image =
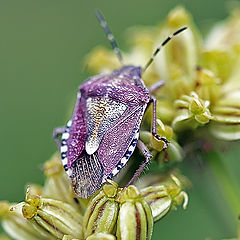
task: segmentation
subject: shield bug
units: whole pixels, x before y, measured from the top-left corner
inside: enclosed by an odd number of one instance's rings
[[[138,140],[140,125],[145,111],[149,105],[153,104],[152,134],[157,139],[164,142],[166,148],[168,143],[166,139],[159,137],[156,133],[156,98],[150,94],[162,86],[165,82],[161,81],[147,89],[141,77],[143,73],[150,65],[162,47],[174,36],[185,30],[186,27],[180,29],[168,37],[156,50],[144,68],[132,65],[124,66],[122,56],[117,44],[102,14],[97,10],[96,15],[98,20],[111,44],[114,51],[122,64],[122,68],[116,70],[109,74],[93,76],[85,81],[79,88],[76,104],[71,118],[65,127],[55,129],[54,136],[61,150],[62,163],[71,180],[74,191],[81,198],[88,198],[96,192],[107,179],[112,179],[127,163],[135,148],[137,146],[144,156],[145,160],[140,166],[128,184],[132,184],[137,178],[151,159],[151,154],[142,141]],[[62,133],[61,144],[58,138]]]

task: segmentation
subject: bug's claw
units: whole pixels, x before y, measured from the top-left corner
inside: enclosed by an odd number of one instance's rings
[[[166,138],[162,137],[161,138],[158,134],[154,134],[154,137],[159,141],[163,141],[164,143],[164,151],[168,146],[169,142]]]
[[[167,162],[169,161],[169,158],[168,153],[166,149],[166,148],[163,149],[165,156],[164,157],[164,161]]]

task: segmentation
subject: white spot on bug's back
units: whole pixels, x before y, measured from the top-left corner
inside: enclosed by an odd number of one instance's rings
[[[87,153],[90,155],[92,155],[96,150],[97,152],[97,150],[99,146],[99,145],[98,141],[89,141],[91,142],[86,142],[85,148]]]
[[[66,132],[62,134],[62,140],[67,140],[69,137],[70,136],[68,132]]]
[[[61,146],[61,152],[67,152],[68,148],[67,145],[63,145],[65,146]]]
[[[71,127],[72,123],[72,120],[69,120],[67,123],[67,127]]]
[[[128,150],[129,151],[133,152],[135,148],[135,146],[130,146]]]
[[[112,173],[114,176],[119,172],[116,167],[115,169],[113,169]]]
[[[63,159],[62,160],[62,164],[65,165],[67,164],[67,157]]]
[[[67,123],[65,130],[65,131],[62,135],[62,142],[61,151],[62,163],[65,170],[68,175],[71,176],[71,171],[68,167],[67,162],[68,164],[67,153],[68,149],[67,145],[67,141],[70,135],[69,134],[69,128],[70,128],[72,124],[72,120],[69,120]]]
[[[125,165],[127,163],[128,159],[126,158],[122,158],[121,161],[121,163]]]

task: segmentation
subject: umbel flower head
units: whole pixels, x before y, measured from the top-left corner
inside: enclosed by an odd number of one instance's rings
[[[209,33],[205,40],[203,40],[193,21],[192,16],[182,7],[177,7],[170,12],[164,24],[156,27],[133,28],[128,31],[128,36],[131,40],[131,46],[129,51],[125,54],[126,64],[131,64],[143,66],[151,55],[151,52],[169,35],[178,29],[184,26],[188,26],[188,29],[171,41],[163,48],[150,67],[143,74],[143,79],[148,87],[157,81],[161,80],[165,81],[165,85],[160,90],[155,93],[158,99],[157,108],[157,117],[167,128],[171,127],[173,131],[173,140],[176,141],[178,136],[183,134],[190,130],[196,132],[202,127],[207,128],[214,137],[224,140],[235,140],[240,139],[240,114],[239,109],[240,105],[240,76],[239,65],[240,61],[239,54],[240,39],[239,35],[240,19],[240,11],[236,10],[232,12],[231,16],[222,23],[217,25]],[[112,70],[119,67],[115,57],[112,51],[98,46],[87,58],[87,65],[90,71],[94,73],[100,73]],[[144,123],[143,128],[150,129],[150,115],[147,114]],[[164,136],[164,133],[160,131],[160,135]]]
[[[153,50],[168,36],[183,26],[188,26],[188,30],[178,36],[162,49],[159,54],[143,75],[146,86],[149,86],[160,80],[164,80],[165,84],[160,90],[154,93],[157,99],[157,111],[156,130],[158,135],[165,138],[170,142],[166,151],[163,142],[156,139],[149,130],[151,124],[152,108],[147,109],[140,131],[140,138],[151,151],[154,160],[161,166],[167,159],[174,163],[181,161],[184,155],[183,147],[190,141],[195,141],[196,136],[206,137],[202,134],[210,134],[216,138],[224,140],[233,140],[240,139],[240,72],[239,68],[240,60],[240,12],[235,10],[223,23],[216,25],[204,41],[197,29],[190,14],[183,7],[178,7],[170,12],[165,22],[160,26],[129,29],[128,33],[131,39],[129,51],[125,53],[126,64],[131,64],[143,66],[150,57]],[[188,203],[188,196],[184,190],[191,184],[178,171],[170,170],[161,173],[151,173],[143,177],[135,184],[123,188],[113,181],[109,181],[89,199],[80,199],[73,192],[71,183],[64,170],[59,155],[55,154],[43,167],[46,178],[45,186],[30,185],[27,189],[25,201],[18,204],[4,201],[0,203],[0,218],[3,228],[10,237],[19,240],[34,239],[45,240],[49,239],[76,240],[114,240],[118,239],[129,240],[151,239],[154,223],[182,204],[185,210]],[[88,68],[94,73],[105,73],[121,67],[113,51],[98,46],[87,58]],[[6,235],[1,239],[9,239]]]
[[[155,185],[151,187],[151,181],[152,177],[148,175],[148,181],[144,181],[147,187],[138,188],[132,185],[126,188],[119,188],[115,182],[111,181],[104,185],[102,189],[85,202],[85,207],[79,207],[81,199],[78,199],[70,192],[65,191],[70,187],[68,178],[63,179],[64,174],[63,166],[59,165],[60,161],[59,156],[55,155],[45,165],[45,174],[46,168],[53,174],[47,174],[47,178],[43,188],[33,185],[29,185],[27,189],[25,202],[17,204],[11,204],[4,201],[0,203],[0,216],[3,228],[13,238],[19,240],[34,239],[45,240],[49,239],[78,240],[85,239],[89,240],[140,239],[151,239],[153,228],[153,222],[165,216],[171,209],[175,209],[177,205],[182,205],[185,209],[187,202],[187,196],[182,187],[184,184],[181,179],[185,179],[179,175],[168,174],[160,179],[153,178]],[[66,187],[60,190],[67,195],[60,198],[60,191],[53,194],[51,198],[46,196],[52,187],[51,184],[56,184],[56,179],[64,181],[60,182]],[[52,171],[49,170],[51,165]],[[175,178],[175,181],[170,180]]]

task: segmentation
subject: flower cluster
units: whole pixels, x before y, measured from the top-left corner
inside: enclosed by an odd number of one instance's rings
[[[151,239],[153,227],[153,222],[158,220],[164,216],[178,205],[182,205],[185,209],[188,202],[188,195],[182,190],[186,184],[185,178],[177,172],[173,172],[159,178],[159,175],[155,176],[145,176],[140,182],[144,185],[138,187],[131,185],[126,188],[119,188],[115,182],[109,180],[107,184],[91,198],[83,200],[76,197],[72,191],[71,185],[62,165],[58,155],[54,155],[52,159],[47,162],[44,167],[44,171],[47,178],[44,186],[30,185],[27,188],[26,197],[25,201],[18,204],[11,204],[5,201],[0,202],[0,216],[3,228],[13,238],[19,240],[42,240],[57,239],[68,240],[72,239],[79,240],[83,239],[92,240],[137,239]]]
[[[190,14],[183,7],[178,7],[170,12],[164,24],[159,27],[144,27],[132,28],[127,32],[131,39],[129,52],[124,53],[124,64],[129,64],[143,66],[151,56],[151,52],[168,36],[183,26],[188,26],[187,30],[178,35],[163,48],[153,62],[142,76],[147,88],[161,80],[165,82],[164,86],[153,94],[157,97],[157,111],[156,130],[158,135],[167,139],[169,143],[167,150],[163,151],[164,143],[154,137],[150,131],[150,127],[152,123],[152,108],[147,109],[140,131],[140,139],[148,146],[159,167],[167,158],[173,163],[181,160],[186,152],[186,146],[199,138],[212,136],[218,139],[227,140],[235,140],[240,139],[240,67],[240,10],[234,10],[229,18],[214,27],[204,41],[196,27]],[[0,218],[4,229],[13,239],[22,240],[28,239],[35,240],[59,239],[66,240],[105,240],[121,239],[125,240],[138,239],[151,239],[153,224],[179,205],[185,209],[188,202],[188,197],[184,189],[190,186],[189,181],[176,170],[172,170],[165,173],[149,174],[140,178],[135,184],[124,188],[119,187],[115,182],[109,180],[98,192],[89,199],[79,199],[73,192],[70,181],[65,172],[57,153],[44,166],[44,172],[46,179],[44,186],[32,185],[28,186],[25,201],[17,204],[4,201],[0,202]],[[113,51],[98,46],[87,58],[88,69],[95,74],[110,72],[121,67]],[[8,236],[2,235],[0,240],[9,240]]]
[[[161,89],[155,92],[158,102],[157,101],[158,134],[170,140],[170,145],[168,149],[172,158],[168,158],[180,160],[182,155],[181,148],[177,143],[184,144],[181,138],[191,131],[193,140],[203,132],[211,133],[215,138],[225,140],[235,140],[240,139],[240,73],[239,69],[240,57],[240,10],[234,10],[229,18],[214,27],[207,36],[205,40],[203,40],[193,21],[192,17],[183,7],[178,7],[170,12],[165,22],[158,27],[143,27],[133,28],[128,31],[128,36],[131,40],[130,43],[131,47],[128,53],[124,53],[125,64],[129,64],[138,65],[143,67],[151,56],[151,52],[158,47],[161,42],[169,35],[184,26],[189,28],[177,36],[162,49],[150,67],[143,74],[143,79],[146,85],[150,86],[160,80],[164,80],[165,84]],[[120,67],[116,57],[113,52],[102,47],[97,47],[86,59],[87,65],[90,71],[94,73],[105,73]],[[150,136],[143,130],[149,131],[151,122],[151,109],[148,109],[142,129],[141,139],[153,150],[161,151],[163,146],[154,139],[150,140]],[[203,127],[207,130],[202,132]],[[201,128],[201,132],[197,130]]]

